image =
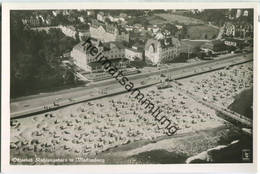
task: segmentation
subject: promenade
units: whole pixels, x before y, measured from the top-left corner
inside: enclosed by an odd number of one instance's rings
[[[36,113],[43,112],[78,103],[85,101],[97,99],[99,98],[126,92],[118,83],[115,79],[111,79],[109,80],[103,81],[91,84],[88,86],[71,89],[49,93],[25,97],[25,99],[16,99],[12,101],[10,105],[11,109],[11,118],[16,118],[27,115],[31,115]],[[240,54],[238,55],[232,55],[228,57],[225,57],[210,61],[204,62],[199,63],[176,68],[169,68],[153,72],[142,73],[134,75],[127,77],[138,87],[145,87],[159,83],[159,79],[155,77],[163,73],[170,75],[174,79],[179,79],[188,77],[224,68],[228,66],[239,64],[254,60],[252,54]]]

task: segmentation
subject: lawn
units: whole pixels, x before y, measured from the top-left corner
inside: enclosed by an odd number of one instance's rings
[[[168,23],[183,25],[187,25],[187,29],[188,39],[208,40],[215,39],[218,34],[218,29],[212,27],[207,24],[201,20],[190,17],[188,17],[180,15],[163,13],[160,13],[149,16],[145,16],[132,19],[129,22],[129,24],[134,24],[139,23],[144,24],[159,25],[163,24]]]
[[[207,25],[200,25],[196,26],[188,26],[187,29],[188,31],[187,32],[189,36],[189,39],[215,39],[218,34],[218,29],[212,27]]]
[[[151,25],[158,25],[163,24],[167,22],[166,19],[163,18],[159,16],[151,15],[153,16],[150,16],[146,17],[146,21],[147,19]]]
[[[137,17],[129,20],[128,23],[129,25],[133,25],[137,23],[143,24],[148,23],[152,25],[158,25],[166,23],[167,21],[163,18],[159,16],[151,15],[153,16],[147,16]]]
[[[188,17],[180,15],[163,13],[153,15],[159,17],[159,19],[154,20],[156,23],[161,18],[165,20],[166,21],[161,21],[156,24],[165,23],[170,23],[174,24],[187,25],[187,29],[188,39],[215,39],[218,34],[218,29],[212,27],[207,25],[204,21],[190,17]],[[152,18],[154,16],[152,16],[148,18]],[[152,22],[152,21],[150,22],[151,24]]]
[[[162,13],[160,14],[154,14],[157,16],[161,17],[171,23],[177,24],[176,23],[180,24],[189,25],[200,25],[206,23],[201,20],[189,17],[173,14]]]

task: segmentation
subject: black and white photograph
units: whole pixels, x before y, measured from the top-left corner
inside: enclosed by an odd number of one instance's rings
[[[135,8],[90,8],[86,5],[79,8],[53,8],[50,4],[48,9],[10,9],[9,13],[10,65],[9,112],[8,119],[10,139],[8,139],[9,147],[9,165],[14,166],[57,165],[76,165],[171,164],[232,164],[236,163],[254,164],[254,150],[255,100],[255,81],[254,77],[255,65],[255,8],[242,7],[238,8],[229,7],[221,8],[175,8],[171,6],[159,9]]]

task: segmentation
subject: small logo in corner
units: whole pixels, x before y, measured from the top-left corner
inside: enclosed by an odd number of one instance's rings
[[[242,160],[245,161],[250,161],[251,159],[251,150],[249,149],[243,149],[242,152]]]

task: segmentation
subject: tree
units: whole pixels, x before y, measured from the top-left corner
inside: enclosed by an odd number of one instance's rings
[[[105,18],[105,22],[109,24],[113,23],[112,22],[109,18]]]
[[[11,27],[10,35],[11,65],[11,97],[25,95],[33,91],[41,89],[52,88],[58,86],[63,85],[65,69],[61,66],[61,62],[58,57],[62,55],[66,50],[70,50],[76,43],[74,39],[66,37],[61,31],[60,29],[50,29],[48,34],[44,31],[33,31],[28,29],[22,24],[20,12],[12,11],[10,23]],[[67,81],[64,83],[69,83],[72,81]],[[72,78],[68,78],[69,80]]]
[[[172,35],[174,35],[178,30],[178,29],[175,25],[169,23],[165,24],[165,25],[164,29],[168,30],[171,34]]]

